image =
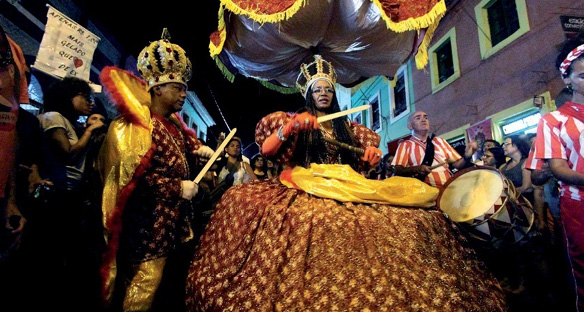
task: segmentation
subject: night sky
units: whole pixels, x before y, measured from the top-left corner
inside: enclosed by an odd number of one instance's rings
[[[234,83],[230,83],[223,75],[209,55],[209,35],[217,30],[219,1],[190,2],[189,6],[196,6],[192,8],[177,4],[177,1],[157,2],[113,0],[97,1],[86,1],[76,0],[75,2],[99,28],[110,33],[125,52],[136,57],[139,52],[152,41],[160,39],[163,27],[167,27],[171,35],[171,42],[180,45],[186,52],[193,64],[194,69],[192,78],[189,82],[189,89],[195,92],[216,122],[217,126],[210,135],[209,141],[216,141],[213,137],[221,131],[228,133],[228,127],[238,129],[236,135],[242,138],[246,156],[250,157],[259,151],[254,141],[255,126],[262,117],[274,111],[294,111],[303,105],[304,100],[300,94],[286,95],[268,89],[260,85],[256,80],[239,75],[236,76]]]

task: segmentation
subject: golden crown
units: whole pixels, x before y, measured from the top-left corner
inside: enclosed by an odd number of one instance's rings
[[[308,88],[316,81],[322,79],[329,81],[333,87],[335,87],[337,76],[335,71],[331,63],[323,59],[321,55],[314,55],[314,61],[308,64],[304,63],[300,67],[300,72],[297,78],[296,86],[304,97],[306,98]]]
[[[170,42],[170,36],[166,28],[165,28],[161,39],[153,42],[142,50],[138,58],[137,67],[139,72],[146,81],[148,90],[157,85],[173,82],[180,83],[186,86],[191,77],[191,63],[184,50],[179,46]]]

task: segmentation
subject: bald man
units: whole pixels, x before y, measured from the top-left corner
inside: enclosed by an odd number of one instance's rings
[[[455,149],[441,137],[429,137],[430,127],[428,116],[424,111],[417,111],[409,116],[407,127],[413,133],[410,137],[400,142],[390,170],[393,170],[395,175],[410,177],[416,177],[430,185],[439,188],[444,185],[449,178],[453,175],[449,168],[449,164],[458,169],[462,169],[471,162],[471,158],[473,154],[478,148],[476,142],[471,142],[466,146],[465,157],[461,157]]]

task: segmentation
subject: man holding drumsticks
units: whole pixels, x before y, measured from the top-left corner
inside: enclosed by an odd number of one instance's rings
[[[408,138],[400,143],[397,150],[396,155],[389,170],[394,172],[394,175],[419,178],[428,184],[432,186],[440,188],[453,175],[449,169],[449,165],[453,165],[456,169],[462,169],[471,162],[472,156],[478,148],[476,142],[470,142],[466,147],[464,158],[462,158],[453,147],[442,138],[431,135],[429,138],[430,126],[427,113],[421,111],[417,111],[409,116],[407,127],[412,131],[412,135]]]

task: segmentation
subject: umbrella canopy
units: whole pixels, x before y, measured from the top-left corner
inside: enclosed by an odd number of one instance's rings
[[[313,54],[319,54],[332,63],[337,72],[339,84],[347,87],[352,86],[370,77],[382,75],[392,78],[399,67],[414,55],[418,69],[427,64],[427,49],[433,33],[446,10],[444,0],[237,0],[222,0],[220,4],[218,30],[210,36],[210,53],[226,77],[232,82],[236,74],[257,79],[267,87],[287,93],[296,92],[295,85],[301,63],[313,60]]]

